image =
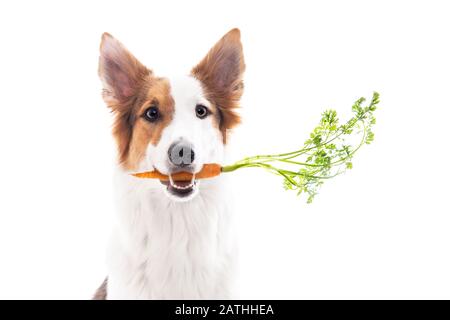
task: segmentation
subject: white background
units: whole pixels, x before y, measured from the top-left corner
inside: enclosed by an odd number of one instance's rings
[[[119,39],[144,63],[160,75],[176,72],[187,73],[225,32],[234,27],[241,28],[247,66],[242,112],[244,120],[231,141],[231,161],[253,154],[289,151],[301,145],[325,108],[334,107],[343,119],[350,116],[350,106],[360,95],[369,97],[374,89],[382,93],[374,144],[362,149],[355,159],[352,172],[327,182],[313,204],[307,206],[305,199],[283,189],[279,178],[253,168],[232,173],[238,211],[241,253],[240,294],[245,298],[450,298],[450,212],[448,202],[449,93],[450,83],[450,11],[445,1],[219,1],[161,1],[28,1],[1,2],[0,11],[0,298],[89,298],[105,276],[104,255],[112,206],[111,184],[115,149],[110,133],[111,116],[100,97],[101,86],[97,76],[98,48],[102,32],[107,31]]]

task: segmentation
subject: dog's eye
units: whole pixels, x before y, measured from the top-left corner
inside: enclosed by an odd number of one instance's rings
[[[201,119],[204,119],[209,113],[209,111],[205,106],[201,105],[197,105],[195,109],[196,113],[196,116]]]
[[[144,115],[143,115],[145,119],[151,122],[153,122],[157,120],[160,116],[158,108],[155,106],[151,106],[145,111]]]

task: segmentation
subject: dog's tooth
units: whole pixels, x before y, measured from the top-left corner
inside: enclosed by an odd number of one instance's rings
[[[174,182],[171,174],[169,174],[169,179],[170,185],[174,186]]]
[[[182,185],[178,185],[173,179],[171,174],[169,174],[169,181],[171,186],[176,189],[181,190],[186,190],[194,187],[196,183],[195,179],[195,175],[193,175],[189,184],[184,186]]]

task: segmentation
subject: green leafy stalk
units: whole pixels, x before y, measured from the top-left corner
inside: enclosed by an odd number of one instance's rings
[[[228,172],[247,167],[258,167],[283,177],[285,190],[296,190],[298,195],[307,194],[307,203],[311,203],[324,181],[340,174],[353,167],[352,159],[355,154],[364,144],[369,144],[375,139],[372,129],[376,122],[374,113],[379,102],[379,94],[375,91],[370,102],[364,106],[365,98],[358,99],[352,106],[353,117],[343,124],[340,125],[336,110],[328,110],[323,113],[319,124],[313,130],[301,149],[288,153],[264,155],[259,155],[245,158],[231,165],[222,167],[222,172]]]

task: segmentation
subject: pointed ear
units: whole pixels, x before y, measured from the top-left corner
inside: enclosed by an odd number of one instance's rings
[[[240,39],[240,33],[239,29],[232,29],[216,43],[209,52],[197,66],[193,68],[192,75],[202,82],[206,90],[208,95],[217,105],[222,114],[222,128],[227,129],[239,122],[239,116],[232,110],[237,107],[243,91],[243,86],[242,77],[245,67],[242,45]]]
[[[145,80],[151,73],[147,68],[143,65],[117,40],[108,33],[103,33],[100,49],[99,75],[103,83],[103,96],[106,103],[111,106],[125,103],[138,92]]]
[[[242,79],[242,75],[245,69],[245,65],[244,60],[242,46],[240,39],[240,33],[239,29],[232,29],[215,44],[209,52],[197,66],[192,69],[192,74],[205,84],[209,89],[222,92],[239,89]]]

